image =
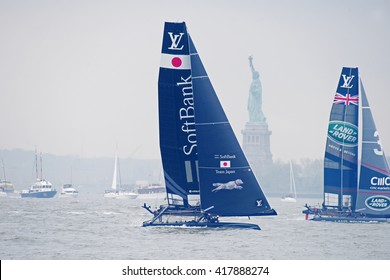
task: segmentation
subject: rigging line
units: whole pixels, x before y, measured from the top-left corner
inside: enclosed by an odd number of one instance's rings
[[[199,166],[200,169],[219,169],[230,170],[245,169],[251,168],[250,166],[246,166],[232,167],[227,168],[215,166],[214,167],[206,166]]]
[[[3,173],[4,177],[4,181],[6,181],[6,177],[5,168],[4,164],[3,157],[1,157],[2,165]]]
[[[390,175],[390,172],[386,170],[380,168],[376,166],[363,162],[361,162],[361,166],[362,165],[368,168],[373,169],[382,173],[384,173]]]
[[[217,125],[228,124],[230,123],[226,121],[224,122],[216,122],[202,123],[198,123],[194,124],[197,126],[206,125]]]
[[[204,76],[193,76],[192,79],[197,79],[210,78],[206,75]]]

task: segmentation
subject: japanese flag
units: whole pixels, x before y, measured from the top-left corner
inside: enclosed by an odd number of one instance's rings
[[[190,55],[174,55],[162,53],[161,56],[161,60],[160,67],[164,68],[173,69],[186,70],[191,69]]]
[[[223,168],[230,168],[231,166],[230,161],[220,161],[220,167]]]

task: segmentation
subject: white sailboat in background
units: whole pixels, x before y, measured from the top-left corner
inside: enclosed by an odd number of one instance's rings
[[[290,162],[290,193],[282,198],[281,200],[285,202],[296,202],[297,197],[296,192],[295,180],[294,175],[292,164],[291,160]]]
[[[110,190],[106,190],[104,196],[104,197],[109,198],[126,198],[135,199],[138,195],[139,194],[133,192],[127,191],[121,189],[121,180],[119,164],[117,153],[115,155],[114,171],[112,184]],[[117,180],[119,174],[119,189],[118,187]]]

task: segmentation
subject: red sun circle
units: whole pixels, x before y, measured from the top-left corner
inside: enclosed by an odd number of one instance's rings
[[[171,62],[174,67],[176,67],[176,68],[181,66],[182,64],[182,60],[178,57],[174,57]]]
[[[223,162],[223,166],[227,166],[228,165],[227,162]]]

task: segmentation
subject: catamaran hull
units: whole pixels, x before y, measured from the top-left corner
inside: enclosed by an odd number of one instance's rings
[[[154,213],[146,203],[142,206],[150,213],[154,215],[154,219],[143,222],[143,227],[168,227],[201,228],[210,228],[233,229],[251,229],[260,230],[260,227],[256,224],[245,223],[225,222],[219,222],[218,216],[214,216],[202,213],[199,207],[194,207],[190,209],[186,209],[179,206],[168,205],[159,207],[161,208]],[[198,217],[194,220],[186,221],[165,222],[163,218],[167,216]]]
[[[319,217],[314,217],[310,220],[315,221],[324,221],[328,222],[345,223],[390,223],[390,219],[382,218],[358,218],[338,217],[327,217],[317,216]]]
[[[305,215],[305,220],[318,221],[338,222],[343,223],[390,223],[390,216],[384,216],[380,217],[367,215],[361,213],[353,212],[342,212],[328,211],[323,209],[313,208],[306,205],[306,209],[301,212]],[[311,217],[313,218],[308,218]]]
[[[346,217],[328,216],[315,216],[309,220],[316,221],[326,221],[330,222],[349,223],[390,223],[390,219],[386,218],[381,218],[361,217]]]
[[[145,222],[142,227],[179,227],[188,228],[186,227],[193,228],[208,228],[229,229],[250,229],[261,230],[259,226],[256,224],[244,223],[240,223],[218,222],[211,223],[203,222],[188,222],[166,223],[151,223]]]
[[[51,198],[55,196],[57,192],[58,191],[48,191],[46,192],[40,192],[22,193],[20,194],[22,198]]]

